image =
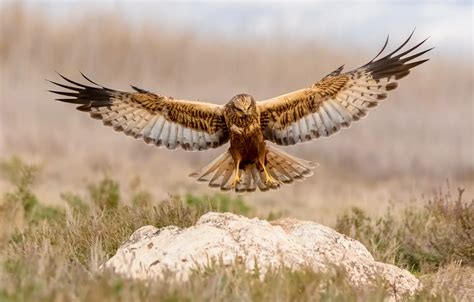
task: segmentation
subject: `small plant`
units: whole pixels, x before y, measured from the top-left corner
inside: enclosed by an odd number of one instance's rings
[[[365,211],[359,208],[356,207],[352,208],[350,213],[347,213],[337,219],[335,229],[339,232],[347,235],[362,242],[379,261],[394,263],[395,261],[395,252],[399,245],[397,230],[394,226],[395,222],[395,218],[390,207],[384,215],[385,216],[375,219],[367,215]]]
[[[39,203],[37,196],[33,193],[32,188],[40,173],[40,168],[35,165],[29,165],[25,163],[17,157],[14,157],[9,160],[0,162],[0,175],[10,182],[14,188],[14,190],[3,195],[0,205],[0,211],[6,216],[10,215],[12,217],[18,214],[18,210],[22,211],[21,215],[28,221],[35,223],[45,219],[58,219],[60,215],[61,210],[57,208],[44,205],[44,204]]]
[[[103,210],[108,209],[115,209],[118,207],[120,199],[119,184],[115,181],[108,177],[103,178],[98,184],[89,184],[88,189],[89,193],[92,203],[98,207]]]
[[[78,195],[72,193],[66,192],[68,193],[61,193],[60,195],[61,199],[65,201],[67,205],[73,209],[74,211],[82,213],[87,213],[90,209],[89,205]]]
[[[31,189],[40,171],[39,167],[34,165],[28,165],[16,157],[14,157],[9,160],[0,162],[0,174],[15,187],[14,191],[5,194],[4,198],[7,203],[21,204],[26,215],[30,215],[35,207],[38,203],[38,198],[32,193]]]

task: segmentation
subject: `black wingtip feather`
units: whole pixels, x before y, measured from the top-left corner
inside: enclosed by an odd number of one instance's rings
[[[77,97],[80,95],[76,92],[68,92],[62,91],[48,90],[48,92],[54,93],[60,95],[68,96],[73,97]]]
[[[410,69],[422,64],[423,63],[424,63],[430,60],[431,59],[426,59],[418,61],[405,65],[405,67],[406,65],[408,69]]]
[[[80,71],[79,71],[82,76],[83,77],[88,81],[93,84],[103,89],[108,91],[112,91],[112,89],[106,87],[96,83],[96,82],[93,81],[89,78],[83,73]]]
[[[399,80],[409,74],[411,69],[429,60],[427,59],[421,60],[414,62],[411,61],[425,54],[434,48],[430,48],[411,55],[408,55],[425,43],[429,37],[420,42],[408,49],[399,53],[402,49],[412,39],[415,29],[414,29],[407,39],[398,47],[393,51],[381,58],[370,62],[362,67],[371,73],[374,79],[388,78],[392,77]],[[403,57],[407,55],[410,56]]]
[[[84,88],[92,88],[92,87],[78,83],[67,78],[58,72],[57,73],[58,75],[66,81],[74,85]]]
[[[420,52],[408,57],[404,58],[401,60],[399,61],[402,62],[407,62],[412,60],[432,50],[433,49],[435,48],[433,47],[431,48],[430,48],[426,50]]]
[[[59,83],[49,80],[46,80],[49,82],[60,87],[71,90],[77,91],[81,91],[82,89],[83,88],[77,87],[75,87],[66,85]]]
[[[62,102],[77,104],[82,104],[83,106],[76,107],[78,110],[85,111],[90,111],[90,107],[99,107],[106,106],[110,105],[115,94],[119,92],[103,87],[88,79],[85,75],[81,73],[81,75],[94,85],[95,87],[82,84],[69,79],[57,72],[59,76],[67,82],[74,86],[65,85],[63,84],[48,80],[49,82],[62,88],[67,89],[66,91],[54,90],[49,90],[49,92],[59,95],[63,96],[72,97],[70,98],[61,98],[55,99]]]
[[[83,78],[90,82],[91,83],[97,86],[102,87],[104,87],[100,85],[88,78],[85,74],[80,71],[79,72]]]
[[[427,38],[425,39],[413,47],[401,53],[396,56],[398,58],[400,58],[416,49],[423,44],[429,39]]]
[[[411,39],[415,31],[415,29],[414,29],[406,40],[396,49],[389,54],[384,57],[385,58],[389,58],[394,54],[404,47]]]
[[[383,46],[379,52],[378,52],[376,56],[363,66],[369,65],[371,63],[381,55],[387,46],[389,41],[389,35],[387,35],[387,37]]]

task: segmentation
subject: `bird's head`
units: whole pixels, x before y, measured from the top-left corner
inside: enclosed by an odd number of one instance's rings
[[[256,113],[256,103],[254,99],[251,95],[245,94],[239,94],[235,96],[230,100],[229,105],[232,106],[239,115],[250,115],[254,113]]]

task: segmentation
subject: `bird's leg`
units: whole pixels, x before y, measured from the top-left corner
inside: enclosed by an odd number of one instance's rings
[[[270,186],[276,186],[280,184],[280,182],[271,176],[268,172],[264,163],[264,160],[259,159],[259,162],[262,167],[263,167],[263,171],[265,176],[265,184],[269,185]]]
[[[233,180],[231,187],[234,188],[240,183],[240,169],[239,167],[240,163],[240,159],[239,159],[235,161],[236,163],[235,172]]]

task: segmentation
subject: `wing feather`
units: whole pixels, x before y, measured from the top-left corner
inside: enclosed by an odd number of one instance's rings
[[[60,75],[70,85],[66,85],[52,81],[50,82],[66,90],[62,91],[53,90],[49,92],[68,97],[56,100],[79,105],[77,109],[81,111],[89,112],[91,117],[102,120],[104,125],[111,126],[117,131],[123,132],[127,135],[137,138],[143,138],[145,142],[154,144],[159,147],[165,147],[169,149],[174,149],[181,147],[186,150],[202,150],[218,147],[228,141],[229,133],[224,119],[223,106],[208,103],[174,99],[170,97],[161,96],[133,86],[131,87],[137,92],[126,92],[110,89],[95,83],[84,75],[83,76],[92,86],[79,83]]]
[[[155,145],[160,146],[165,145],[163,146],[167,146],[168,140],[170,137],[170,130],[171,126],[173,123],[164,122],[161,132],[161,133],[157,141],[155,141]]]
[[[167,141],[167,146],[165,146],[169,149],[175,149],[177,144],[178,126],[176,123],[169,123],[170,125],[169,135]]]
[[[158,142],[160,138],[163,128],[165,124],[169,124],[165,122],[165,118],[163,116],[159,116],[158,120],[155,124],[151,132],[150,138],[155,145],[160,145]]]
[[[389,54],[379,58],[387,46],[388,38],[380,52],[368,63],[352,71],[342,73],[343,65],[309,88],[302,89],[273,98],[258,103],[262,130],[266,139],[281,145],[294,144],[311,140],[323,136],[329,136],[337,132],[342,128],[348,128],[353,121],[357,121],[367,115],[370,108],[375,107],[388,96],[388,93],[398,87],[397,81],[409,74],[411,69],[429,60],[427,59],[412,61],[431,50],[431,48],[412,54],[412,52],[422,45],[426,39],[405,51],[401,51],[412,37],[413,33],[401,45]]]
[[[192,129],[183,127],[181,127],[182,131],[181,140],[181,146],[186,150],[190,149],[193,145],[192,138]]]
[[[156,115],[155,115],[151,117],[151,119],[142,131],[143,133],[143,137],[145,141],[145,142],[149,143],[153,140],[151,137],[151,133],[156,123],[160,116]]]
[[[193,143],[192,148],[195,149],[199,149],[199,135],[198,131],[192,129],[191,132],[192,130],[192,139]]]
[[[185,144],[186,144],[185,140],[183,136],[184,127],[178,124],[177,139],[177,145],[182,147],[186,150]]]

